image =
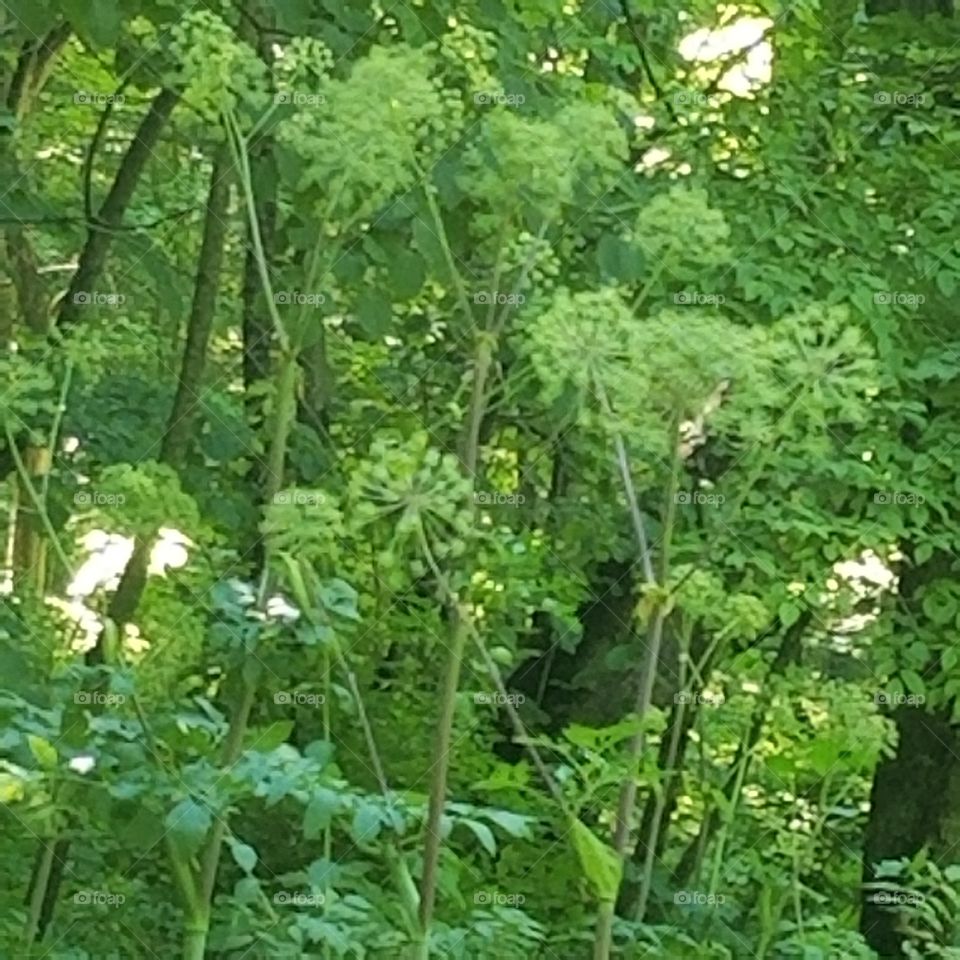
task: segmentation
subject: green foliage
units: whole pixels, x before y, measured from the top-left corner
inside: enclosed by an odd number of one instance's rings
[[[281,127],[280,138],[300,156],[303,166],[296,185],[301,191],[315,185],[323,192],[315,210],[326,223],[345,225],[374,214],[389,198],[414,186],[421,172],[448,147],[459,129],[460,100],[432,75],[434,66],[426,50],[374,47],[367,56],[354,65],[348,78],[328,80],[320,86],[319,103],[307,95],[308,104],[300,109]]]
[[[955,249],[957,22],[911,1],[889,18],[841,5],[614,2],[218,3],[188,13],[171,0],[12,0],[0,12],[4,154],[0,270],[4,570],[0,585],[0,954],[70,960],[161,953],[200,957],[510,960],[593,957],[598,907],[616,906],[613,958],[872,958],[883,922],[907,958],[958,956],[952,727],[959,715],[956,488],[960,257]],[[421,929],[425,822],[444,730],[451,736],[432,924]],[[201,222],[225,127],[234,149],[220,273],[213,277]],[[184,456],[159,458],[177,392],[196,406]],[[774,21],[723,35],[719,59],[688,55],[689,33],[733,27],[746,14]],[[53,327],[78,261],[93,266],[81,319]],[[158,131],[141,125],[161,83],[178,93],[177,109]],[[650,709],[638,716],[652,626],[664,616]],[[611,841],[619,796],[635,783],[625,862]],[[442,699],[441,675],[452,637],[467,639],[454,697]],[[57,849],[49,925],[40,935],[44,857]],[[134,538],[149,548],[161,530],[164,546],[142,572],[125,563]],[[863,859],[886,909],[871,914],[860,896]],[[729,83],[744,62],[754,81],[746,96]],[[639,540],[647,540],[656,583],[648,583]]]

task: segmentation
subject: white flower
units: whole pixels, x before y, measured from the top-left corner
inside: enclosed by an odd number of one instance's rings
[[[291,605],[282,595],[276,595],[269,598],[267,605],[267,615],[272,618],[282,619],[291,622],[296,621],[301,615],[299,610]]]
[[[89,773],[94,767],[96,762],[94,757],[90,755],[79,755],[71,759],[68,765],[70,769],[82,775]]]

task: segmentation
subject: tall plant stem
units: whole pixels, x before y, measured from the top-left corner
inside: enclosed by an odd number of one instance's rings
[[[453,606],[450,612],[455,619],[441,691],[441,701],[432,760],[431,778],[420,891],[419,917],[423,938],[418,959],[426,960],[429,953],[429,934],[435,902],[442,838],[442,823],[446,794],[454,713],[467,634],[466,613],[458,606]]]
[[[628,771],[621,785],[618,801],[613,842],[614,850],[621,864],[625,863],[631,833],[630,822],[636,805],[637,789],[636,767],[643,755],[646,745],[645,719],[651,705],[662,643],[664,622],[669,612],[667,597],[653,595],[653,608],[650,613],[645,657],[634,710],[640,726],[628,746]],[[669,579],[669,550],[672,537],[680,469],[679,418],[675,418],[670,433],[673,450],[670,478],[664,506],[663,541],[661,547],[661,566],[659,583],[654,569],[650,546],[633,481],[626,449],[618,430],[613,433],[616,456],[641,557],[641,565],[649,588],[661,593]],[[594,960],[608,960],[612,947],[616,902],[601,903],[595,930]],[[613,421],[613,411],[602,385],[597,384],[601,405],[608,420]]]

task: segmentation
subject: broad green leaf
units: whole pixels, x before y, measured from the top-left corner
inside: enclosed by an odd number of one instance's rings
[[[531,818],[504,810],[491,808],[486,808],[482,811],[482,815],[513,837],[520,838],[528,838],[530,834],[530,828]]]
[[[81,36],[91,41],[95,46],[103,48],[110,46],[118,38],[122,21],[122,16],[119,6],[119,0],[59,0],[72,25]]]
[[[245,748],[263,753],[268,753],[287,741],[294,727],[294,720],[278,720],[265,727],[248,730],[245,739]]]
[[[50,0],[4,0],[4,5],[11,14],[15,25],[25,29],[34,36],[40,36],[53,27],[56,21],[51,13]]]
[[[380,339],[391,331],[393,323],[393,311],[391,302],[386,298],[373,293],[366,293],[359,299],[356,309],[356,315],[359,322],[368,336],[373,339]]]
[[[464,825],[472,831],[486,851],[492,856],[496,856],[496,841],[493,833],[487,825],[474,820],[466,819],[462,821]]]
[[[256,865],[258,859],[257,854],[253,847],[239,841],[231,836],[227,841],[234,860],[241,869],[246,873],[252,873]]]
[[[306,839],[316,839],[330,823],[334,813],[341,807],[341,797],[333,791],[323,787],[319,787],[314,789],[304,814],[303,831]]]
[[[936,283],[938,288],[945,297],[952,297],[957,288],[957,280],[956,276],[952,271],[946,270],[942,270],[936,274]]]
[[[358,843],[369,843],[376,839],[381,830],[382,822],[379,810],[371,804],[362,801],[356,811],[351,826],[351,834]]]
[[[422,257],[413,251],[404,251],[393,259],[389,268],[389,275],[392,295],[396,299],[401,301],[411,299],[419,293],[423,285],[426,274]]]
[[[56,768],[58,760],[58,754],[56,748],[47,740],[37,735],[32,734],[28,734],[27,739],[31,752],[42,769],[48,770],[52,770]]]
[[[315,889],[323,890],[329,885],[333,883],[340,869],[338,864],[325,858],[321,858],[312,862],[307,870],[307,875],[310,885]]]
[[[779,618],[783,627],[788,628],[797,622],[800,616],[800,607],[795,603],[789,601],[785,601],[779,605],[778,612]]]
[[[25,794],[26,772],[8,763],[0,761],[0,803],[8,804],[17,802],[23,798]]]
[[[925,692],[926,688],[923,678],[914,670],[906,669],[901,672],[901,677],[905,686],[909,693],[918,696],[923,696]]]
[[[615,851],[596,837],[591,830],[578,819],[571,819],[570,824],[575,847],[585,874],[593,887],[598,899],[603,902],[612,902],[617,898],[622,874],[622,864]]]
[[[260,883],[254,876],[245,876],[238,881],[234,887],[234,896],[238,902],[246,904],[256,903],[261,898],[261,888]]]
[[[358,595],[356,590],[344,581],[336,578],[324,583],[321,588],[319,597],[324,607],[330,612],[339,616],[356,621],[360,619],[358,608]]]
[[[198,850],[212,823],[212,816],[207,807],[200,804],[190,797],[179,802],[167,815],[164,822],[169,833],[180,848],[188,854],[192,854]]]

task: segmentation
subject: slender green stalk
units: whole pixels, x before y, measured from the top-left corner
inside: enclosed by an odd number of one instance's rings
[[[565,817],[569,818],[572,814],[562,792],[539,753],[528,732],[518,712],[511,702],[500,670],[489,651],[484,639],[470,618],[465,620],[468,631],[475,642],[490,676],[503,700],[505,708],[519,742],[523,744],[535,768],[540,775],[546,788],[557,802]],[[446,577],[439,566],[425,539],[423,544],[428,565],[441,588],[446,601],[453,604],[456,599]]]
[[[718,837],[717,847],[714,857],[709,889],[709,896],[715,895],[720,881],[720,875],[724,858],[726,842],[734,821],[751,755],[749,751],[744,751],[738,766],[736,779],[733,790]]]
[[[437,721],[425,837],[419,911],[420,924],[423,935],[420,954],[425,960],[429,952],[429,934],[435,903],[440,853],[443,841],[442,824],[446,793],[455,706],[467,634],[466,613],[458,606],[449,611],[455,619],[441,691],[440,713]]]
[[[683,720],[686,703],[685,698],[680,698],[674,718],[665,766],[664,781],[656,795],[654,811],[646,843],[645,855],[639,892],[634,920],[641,923],[644,918],[652,884],[653,870],[662,819],[673,780],[676,775],[676,765],[683,725]],[[681,651],[678,680],[678,689],[685,690],[687,682],[687,655],[688,643],[684,643],[685,649]]]
[[[228,112],[224,120],[247,208],[259,274],[276,332],[281,353],[281,366],[278,378],[268,470],[264,485],[264,502],[269,505],[283,485],[289,434],[295,414],[296,396],[297,353],[277,312],[260,233],[246,141],[235,118]],[[185,873],[174,852],[175,869],[181,876],[181,887],[187,897],[188,907],[184,929],[184,960],[202,960],[206,948],[212,900],[227,827],[225,819],[217,818],[200,855],[199,873],[195,876],[192,867]],[[221,767],[225,771],[235,764],[241,753],[258,687],[257,679],[244,668],[250,664],[248,658],[236,673],[240,683],[240,696],[232,716],[221,758]],[[261,606],[265,603],[270,583],[269,568],[264,565],[257,600]]]
[[[454,708],[466,638],[472,636],[507,708],[508,715],[516,733],[527,749],[546,786],[565,814],[570,813],[562,793],[530,739],[518,713],[509,700],[503,679],[481,636],[473,624],[467,611],[461,606],[446,577],[437,563],[422,527],[420,533],[421,548],[446,604],[456,618],[453,642],[450,648],[441,696],[441,712],[438,720],[432,773],[422,879],[419,897],[419,929],[413,943],[412,960],[429,960],[430,929],[436,892],[436,883],[440,852],[442,844],[441,828],[449,764],[449,750],[452,733]]]
[[[29,897],[28,914],[23,937],[23,942],[26,948],[30,949],[36,938],[43,906],[47,891],[53,864],[56,842],[52,839],[46,839],[43,843],[37,868],[34,875]]]
[[[324,699],[322,706],[322,723],[324,740],[328,744],[332,743],[332,730],[330,705],[332,692],[331,685],[331,665],[329,649],[324,647],[323,658],[323,677]],[[332,861],[332,826],[329,820],[324,828],[323,843],[324,858],[328,866]],[[328,869],[326,875],[327,880],[324,890],[323,915],[327,916],[330,906],[330,893],[331,889],[329,880],[330,872]],[[324,960],[330,960],[332,948],[328,938],[323,942],[323,954]]]
[[[467,323],[472,326],[474,322],[473,312],[470,306],[466,288],[462,275],[455,261],[440,209],[436,199],[436,188],[428,182],[428,173],[417,164],[417,168],[422,180],[426,185],[424,190],[428,208],[448,268],[455,285],[458,301]]]
[[[642,307],[650,293],[654,285],[664,272],[665,266],[661,260],[656,266],[645,284],[632,304],[631,308],[633,312],[637,312]]]
[[[647,648],[634,711],[641,725],[628,746],[629,769],[621,785],[616,814],[613,847],[622,864],[626,862],[631,830],[630,824],[636,804],[637,790],[636,767],[643,755],[646,745],[646,732],[643,724],[652,702],[662,643],[664,622],[669,612],[667,597],[658,597],[651,612],[647,638]],[[674,450],[669,484],[664,505],[664,525],[661,549],[660,582],[655,574],[649,541],[641,513],[624,444],[618,431],[613,434],[618,464],[641,556],[641,563],[648,585],[655,590],[662,589],[669,580],[669,561],[680,469],[679,420],[675,417],[670,434]],[[615,903],[605,902],[600,905],[595,931],[594,960],[608,960],[612,946]],[[612,410],[602,386],[597,384],[604,413],[612,420]]]
[[[52,464],[55,458],[60,429],[67,406],[67,401],[71,387],[74,367],[73,360],[68,358],[65,367],[63,379],[57,405],[51,425],[47,446],[50,461]],[[40,496],[42,501],[46,504],[48,494],[51,471],[46,471],[42,478]]]

